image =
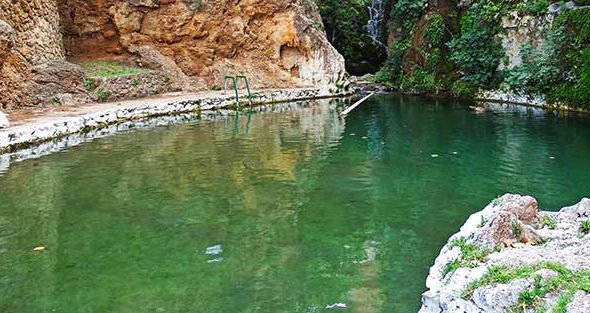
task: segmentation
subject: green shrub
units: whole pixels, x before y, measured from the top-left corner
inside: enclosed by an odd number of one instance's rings
[[[96,89],[96,85],[94,81],[90,79],[85,79],[83,83],[84,88],[88,91],[94,91]]]
[[[452,85],[451,90],[451,94],[456,97],[467,98],[471,98],[475,96],[477,94],[478,88],[475,84],[470,81],[466,80],[456,80]]]
[[[108,98],[110,94],[109,93],[109,92],[101,88],[96,92],[97,98],[99,102],[105,102]]]
[[[557,223],[555,219],[548,215],[545,214],[541,216],[540,221],[540,225],[546,227],[547,227],[550,229],[554,229],[557,227]]]
[[[503,52],[500,43],[495,36],[494,32],[482,22],[482,18],[478,14],[472,13],[468,13],[461,18],[461,34],[449,42],[448,46],[451,51],[451,59],[464,76],[464,79],[475,86],[487,88],[491,86],[494,80],[494,76],[499,65]]]

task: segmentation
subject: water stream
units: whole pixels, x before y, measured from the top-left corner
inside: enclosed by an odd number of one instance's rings
[[[387,52],[387,45],[383,41],[382,34],[382,30],[384,26],[385,20],[385,8],[384,4],[382,0],[372,0],[372,4],[368,8],[370,17],[367,26],[368,35],[376,45],[383,47]]]

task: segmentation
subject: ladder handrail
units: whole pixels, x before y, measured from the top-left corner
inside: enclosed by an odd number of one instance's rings
[[[245,83],[248,93],[248,98],[251,105],[253,103],[252,99],[251,90],[250,92],[249,82],[247,77],[243,75],[237,75],[236,78],[236,84],[238,84],[240,79],[243,79]]]
[[[235,92],[236,104],[240,105],[239,104],[240,102],[239,95],[238,86],[240,79],[243,79],[245,83],[248,93],[248,99],[251,105],[253,103],[252,96],[249,84],[249,81],[247,77],[243,75],[237,75],[235,76],[225,76],[224,79],[224,91],[226,95],[227,93],[227,83],[229,79],[233,84],[234,92]]]
[[[227,81],[230,80],[233,82],[233,86],[235,93],[236,101],[239,105],[239,95],[237,87],[237,81],[235,77],[231,76],[225,76],[224,79],[224,91],[227,95]]]

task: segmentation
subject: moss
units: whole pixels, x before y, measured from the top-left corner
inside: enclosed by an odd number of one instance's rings
[[[546,262],[535,265],[511,268],[506,266],[493,266],[489,268],[487,273],[481,278],[469,284],[462,294],[463,299],[469,299],[475,290],[483,286],[498,284],[504,284],[518,279],[533,278],[534,282],[532,287],[520,293],[518,303],[512,308],[511,312],[525,312],[529,309],[541,310],[544,304],[543,298],[550,293],[558,293],[562,294],[557,304],[554,308],[553,312],[565,312],[565,309],[573,297],[574,291],[581,290],[586,291],[590,290],[590,270],[581,270],[577,272],[573,272],[561,264],[550,262]],[[545,280],[533,274],[542,269],[547,269],[556,272],[558,276]]]
[[[116,61],[109,61],[101,60],[99,61],[91,61],[83,62],[81,65],[84,69],[86,73],[87,77],[94,78],[101,78],[114,77],[136,75],[150,72],[151,70],[143,68],[132,67],[130,66],[124,65]]]
[[[455,247],[459,248],[461,252],[459,257],[451,261],[443,267],[442,272],[443,276],[453,272],[459,268],[464,267],[475,267],[481,263],[486,261],[488,256],[491,251],[482,248],[475,244],[468,243],[465,238],[461,238],[453,241],[448,245],[452,248]]]

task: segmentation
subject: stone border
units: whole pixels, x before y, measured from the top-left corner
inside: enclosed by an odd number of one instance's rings
[[[206,110],[181,113],[156,117],[149,117],[108,125],[102,128],[98,128],[85,132],[78,132],[45,141],[41,143],[17,150],[11,153],[0,154],[0,176],[7,172],[13,163],[31,159],[38,158],[71,148],[97,139],[134,130],[147,130],[159,127],[165,127],[202,120],[212,121],[226,118],[235,114],[236,110],[219,109],[214,110]],[[301,108],[311,105],[316,100],[302,100],[300,101],[286,102],[274,105],[258,105],[250,109],[249,112],[274,112],[279,113]]]
[[[590,113],[590,110],[572,107],[561,104],[551,104],[546,101],[544,97],[532,95],[524,95],[498,90],[491,91],[484,91],[477,94],[474,101],[481,102],[486,102],[503,103],[527,106],[551,110],[581,113]]]
[[[167,99],[146,101],[147,105],[136,101],[125,105],[117,104],[105,105],[104,109],[91,110],[79,113],[75,112],[69,116],[61,116],[42,122],[30,122],[23,125],[11,127],[0,131],[0,154],[13,152],[54,139],[80,132],[86,132],[91,130],[104,128],[111,125],[144,118],[220,109],[235,108],[236,104],[234,98],[230,96],[196,96],[192,97],[178,97]],[[350,96],[353,92],[334,92],[326,88],[318,88],[314,89],[292,89],[269,91],[265,91],[254,93],[252,107],[256,105],[337,97]]]

